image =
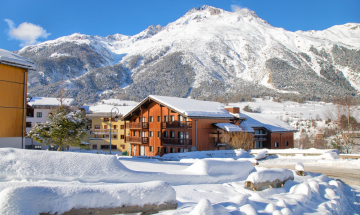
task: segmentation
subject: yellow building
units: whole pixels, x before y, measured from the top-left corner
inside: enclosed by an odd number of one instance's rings
[[[34,63],[30,60],[0,48],[0,118],[2,123],[0,123],[0,148],[3,147],[24,148],[25,143],[24,139],[25,132],[27,89],[27,74],[29,70],[36,70]]]
[[[121,116],[119,116],[119,119],[116,123],[115,118],[114,112],[111,119],[110,113],[98,113],[89,113],[85,115],[89,120],[88,128],[90,131],[90,150],[95,150],[110,151],[110,136],[111,138],[111,147],[112,153],[116,153],[120,154],[123,153],[128,152],[128,144],[126,144],[124,140],[125,138],[124,130],[125,122],[121,120]]]

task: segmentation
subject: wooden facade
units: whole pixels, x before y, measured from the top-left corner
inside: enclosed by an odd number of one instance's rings
[[[0,118],[4,123],[0,123],[0,138],[7,137],[22,137],[25,130],[24,126],[26,121],[25,108],[26,110],[26,101],[27,79],[27,73],[28,69],[2,64],[0,62]]]
[[[255,131],[254,136],[254,148],[258,148],[277,149],[281,149],[294,148],[293,132],[285,132],[273,133],[263,128],[254,128]]]
[[[126,121],[125,130],[125,142],[131,144],[130,154],[136,156],[142,155],[151,156],[161,156],[167,153],[172,153],[185,152],[191,150],[196,150],[200,151],[205,150],[214,150],[214,138],[210,135],[216,132],[217,128],[212,123],[229,123],[231,119],[211,118],[203,118],[199,117],[195,118],[189,117],[175,110],[152,99],[150,99],[137,106],[131,113],[124,117]]]

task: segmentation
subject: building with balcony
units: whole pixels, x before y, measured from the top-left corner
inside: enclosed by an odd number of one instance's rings
[[[234,117],[225,109],[223,104],[217,102],[203,101],[181,98],[150,95],[122,117],[126,121],[125,128],[125,142],[131,144],[131,155],[137,156],[141,155],[151,156],[162,155],[168,153],[172,153],[201,150],[214,150],[214,138],[210,135],[216,133],[217,128],[213,123],[227,123],[234,122]]]
[[[36,70],[34,62],[21,56],[15,54],[6,50],[0,49],[0,118],[3,123],[0,123],[0,148],[2,147],[25,148],[25,132],[27,89],[27,75],[29,70]]]
[[[93,106],[89,108],[89,112],[88,110],[86,116],[88,119],[88,128],[90,131],[90,149],[95,150],[110,151],[110,146],[112,151],[117,151],[119,154],[124,153],[129,151],[129,144],[125,142],[125,121],[121,120],[122,115],[127,112],[135,106],[116,106],[119,111],[118,116],[119,118],[117,122],[114,120],[116,115],[114,110],[111,117],[111,110],[114,106],[110,105],[104,105],[108,108],[97,109],[99,108]],[[110,136],[111,137],[111,147],[110,145]],[[105,112],[97,112],[99,111],[107,111]]]
[[[251,133],[254,135],[254,148],[282,149],[290,148],[294,148],[294,142],[293,133],[298,131],[287,123],[281,120],[265,117],[263,114],[243,112],[234,114],[241,122],[240,127],[243,131]]]

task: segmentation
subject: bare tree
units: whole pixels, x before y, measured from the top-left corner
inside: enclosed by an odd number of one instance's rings
[[[245,150],[249,150],[253,148],[254,148],[254,139],[252,134],[251,133],[241,132],[233,132],[229,133],[224,133],[221,138],[221,141],[225,143],[231,148],[236,149],[241,148]]]

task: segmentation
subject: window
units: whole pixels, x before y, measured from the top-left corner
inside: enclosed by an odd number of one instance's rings
[[[150,146],[149,149],[150,152],[153,152],[153,146]]]
[[[104,129],[108,129],[108,125],[104,125]]]
[[[143,122],[147,122],[146,117],[143,117]]]
[[[184,139],[185,138],[184,133],[185,132],[178,132],[178,138]]]
[[[167,116],[164,116],[164,122],[167,122]]]
[[[96,150],[97,149],[97,145],[93,145],[92,148],[92,149]]]
[[[277,142],[275,142],[275,148],[278,148],[279,147],[279,143]]]
[[[170,153],[174,153],[175,152],[175,148],[170,148]]]
[[[167,147],[164,147],[164,153],[167,153]]]
[[[157,133],[157,137],[161,137],[161,132],[159,130]]]
[[[158,147],[158,151],[156,152],[161,153],[161,147]]]
[[[133,131],[133,136],[136,137],[136,131]]]
[[[139,122],[141,122],[141,117],[138,118]]]
[[[170,121],[175,121],[175,116],[173,115],[170,116]]]
[[[109,149],[110,148],[109,145],[101,145],[101,149]]]
[[[120,127],[121,129],[125,129],[125,125],[121,125]]]
[[[150,116],[149,118],[149,122],[153,122],[153,116]]]
[[[183,151],[183,149],[182,148],[178,148],[178,153],[182,153]]]
[[[100,125],[94,125],[94,129],[100,129]]]
[[[113,129],[117,129],[117,125],[113,125]]]
[[[32,123],[30,122],[26,122],[26,127],[28,128],[32,127]]]
[[[116,139],[117,139],[117,135],[113,135],[113,138]]]
[[[153,137],[153,131],[149,131],[149,137]]]
[[[173,138],[175,138],[175,132],[173,131],[170,132],[170,137]]]
[[[138,131],[138,136],[141,137],[141,131]]]
[[[164,133],[164,137],[167,138],[168,137],[167,132],[166,130]]]
[[[157,116],[157,122],[161,122],[161,116]]]
[[[109,135],[104,135],[105,140],[106,139],[109,139]]]
[[[111,149],[113,149],[117,150],[117,145],[111,145]]]
[[[121,147],[123,149],[125,149],[125,145],[122,144]]]
[[[289,146],[289,144],[287,140],[285,143],[285,146]]]
[[[37,118],[41,118],[42,116],[42,112],[37,112],[36,114]]]
[[[124,135],[121,135],[120,139],[124,139]]]
[[[178,121],[183,121],[183,116],[179,115],[178,116]]]
[[[111,121],[114,122],[115,122],[115,118],[111,118]]]
[[[109,118],[104,118],[104,122],[109,122]]]

